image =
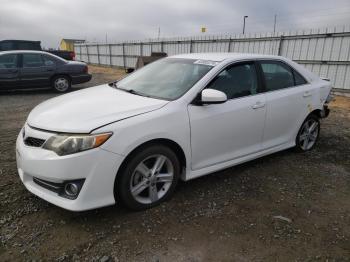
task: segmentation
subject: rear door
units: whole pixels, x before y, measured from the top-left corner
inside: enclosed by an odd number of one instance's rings
[[[224,104],[200,105],[190,104],[188,108],[191,130],[192,168],[195,170],[231,160],[261,151],[262,138],[265,118],[265,95],[260,92],[258,77],[256,67],[254,62],[246,62],[235,64],[228,67],[219,74],[214,79],[206,88],[215,89],[223,92],[227,95],[228,99]]]
[[[19,56],[16,54],[7,54],[3,55],[0,55],[0,89],[8,89],[15,88],[19,83]]]
[[[49,86],[51,77],[54,73],[54,65],[45,63],[43,56],[39,53],[22,53],[22,66],[20,70],[20,81],[22,86],[34,87],[39,86]]]
[[[273,60],[267,61],[260,61],[260,71],[263,75],[267,109],[266,114],[266,120],[263,141],[263,148],[267,149],[294,142],[295,136],[299,126],[305,117],[312,102],[312,93],[310,86],[304,78],[287,64],[281,61]]]

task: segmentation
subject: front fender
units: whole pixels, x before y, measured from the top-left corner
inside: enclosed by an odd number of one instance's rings
[[[111,124],[95,130],[94,133],[109,132],[113,132],[112,136],[106,143],[101,146],[105,150],[122,155],[126,157],[136,148],[145,143],[157,139],[165,139],[173,141],[180,146],[184,153],[186,158],[186,165],[190,166],[191,155],[190,138],[190,127],[187,113],[185,110],[177,112],[167,112],[170,110],[164,110],[160,109],[146,114],[140,115],[120,121]]]

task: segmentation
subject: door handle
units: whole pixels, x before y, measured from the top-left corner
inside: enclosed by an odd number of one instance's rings
[[[49,68],[50,69],[46,69],[46,71],[53,71],[53,69]]]
[[[13,73],[17,73],[18,71],[18,69],[9,69],[8,72]]]
[[[260,101],[256,102],[252,107],[252,109],[256,109],[261,108],[265,106],[265,103],[264,103]]]
[[[303,97],[310,97],[312,95],[311,92],[307,91],[305,93],[304,91]]]

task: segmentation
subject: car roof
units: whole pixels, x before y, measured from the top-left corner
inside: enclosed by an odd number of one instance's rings
[[[231,60],[252,59],[256,59],[260,58],[267,59],[280,59],[283,57],[272,55],[251,54],[245,53],[192,53],[188,54],[183,54],[172,56],[170,57],[173,58],[196,59],[197,60],[207,60],[219,62],[229,59]]]
[[[251,59],[253,60],[256,59],[277,60],[286,62],[295,70],[296,70],[300,73],[310,81],[312,81],[319,78],[317,75],[308,70],[303,66],[300,65],[289,59],[282,56],[272,55],[255,54],[243,53],[190,53],[188,54],[183,54],[171,56],[170,58],[177,58],[188,59],[203,60],[214,61],[220,63],[227,61],[232,62],[230,61],[235,61]]]
[[[32,50],[12,50],[10,51],[0,51],[0,54],[16,54],[31,53],[46,54],[50,54],[44,51]]]

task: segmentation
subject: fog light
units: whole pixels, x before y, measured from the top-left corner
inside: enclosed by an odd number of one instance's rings
[[[79,192],[79,186],[75,183],[67,183],[64,187],[65,194],[68,196],[72,197],[76,197]]]

